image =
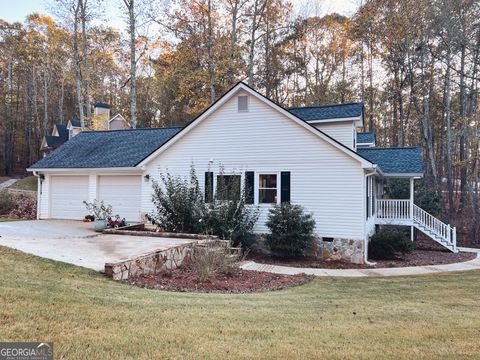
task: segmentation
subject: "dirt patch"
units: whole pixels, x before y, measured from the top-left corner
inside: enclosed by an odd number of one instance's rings
[[[188,292],[210,292],[233,293],[246,293],[279,290],[306,283],[311,278],[304,274],[292,275],[282,275],[270,273],[239,269],[235,274],[230,275],[218,274],[203,282],[198,281],[197,276],[190,266],[183,266],[173,270],[165,271],[156,275],[147,275],[130,278],[126,281],[132,285],[147,288],[161,290]]]
[[[253,251],[248,254],[247,259],[260,263],[266,264],[308,268],[343,269],[357,269],[382,268],[435,265],[448,264],[468,261],[476,258],[476,254],[472,253],[452,253],[427,237],[419,234],[416,241],[416,250],[402,257],[392,260],[370,260],[376,262],[376,266],[372,266],[361,264],[355,264],[339,261],[318,260],[315,258],[291,259],[277,259],[257,251]]]

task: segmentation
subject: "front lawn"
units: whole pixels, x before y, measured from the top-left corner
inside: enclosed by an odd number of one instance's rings
[[[227,358],[298,358],[427,359],[476,358],[480,352],[480,309],[479,305],[480,283],[480,272],[414,277],[353,279],[337,278],[318,278],[308,284],[282,291],[242,295],[187,293],[177,293],[142,289],[111,281],[91,271],[61,263],[42,259],[5,248],[0,246],[0,341],[54,341],[56,358],[80,359]]]

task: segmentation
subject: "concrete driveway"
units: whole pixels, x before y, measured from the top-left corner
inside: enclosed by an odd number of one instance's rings
[[[93,224],[76,221],[56,220],[35,220],[30,221],[0,222],[0,245],[16,249],[27,253],[92,269],[98,271],[103,271],[106,262],[115,262],[156,250],[161,250],[193,241],[189,239],[179,239],[155,237],[98,234],[92,230]]]

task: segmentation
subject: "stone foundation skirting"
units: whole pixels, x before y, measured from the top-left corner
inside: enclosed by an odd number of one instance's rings
[[[183,261],[191,259],[195,251],[203,251],[207,245],[219,246],[228,248],[230,242],[216,239],[212,240],[200,240],[168,248],[155,251],[128,259],[112,263],[105,263],[105,274],[115,280],[126,280],[130,277],[157,274],[165,270],[174,269],[182,265]]]
[[[363,240],[351,240],[347,239],[335,238],[331,241],[323,241],[321,237],[317,242],[319,247],[319,252],[322,259],[327,260],[337,260],[349,262],[357,264],[363,264],[364,262],[365,244]]]

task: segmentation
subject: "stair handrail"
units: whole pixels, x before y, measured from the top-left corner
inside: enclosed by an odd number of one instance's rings
[[[432,232],[436,235],[440,237],[450,244],[456,249],[456,229],[454,226],[453,228],[448,224],[446,224],[437,218],[427,212],[421,208],[414,204],[413,207],[414,208],[413,215],[413,221],[418,223],[426,228]]]

